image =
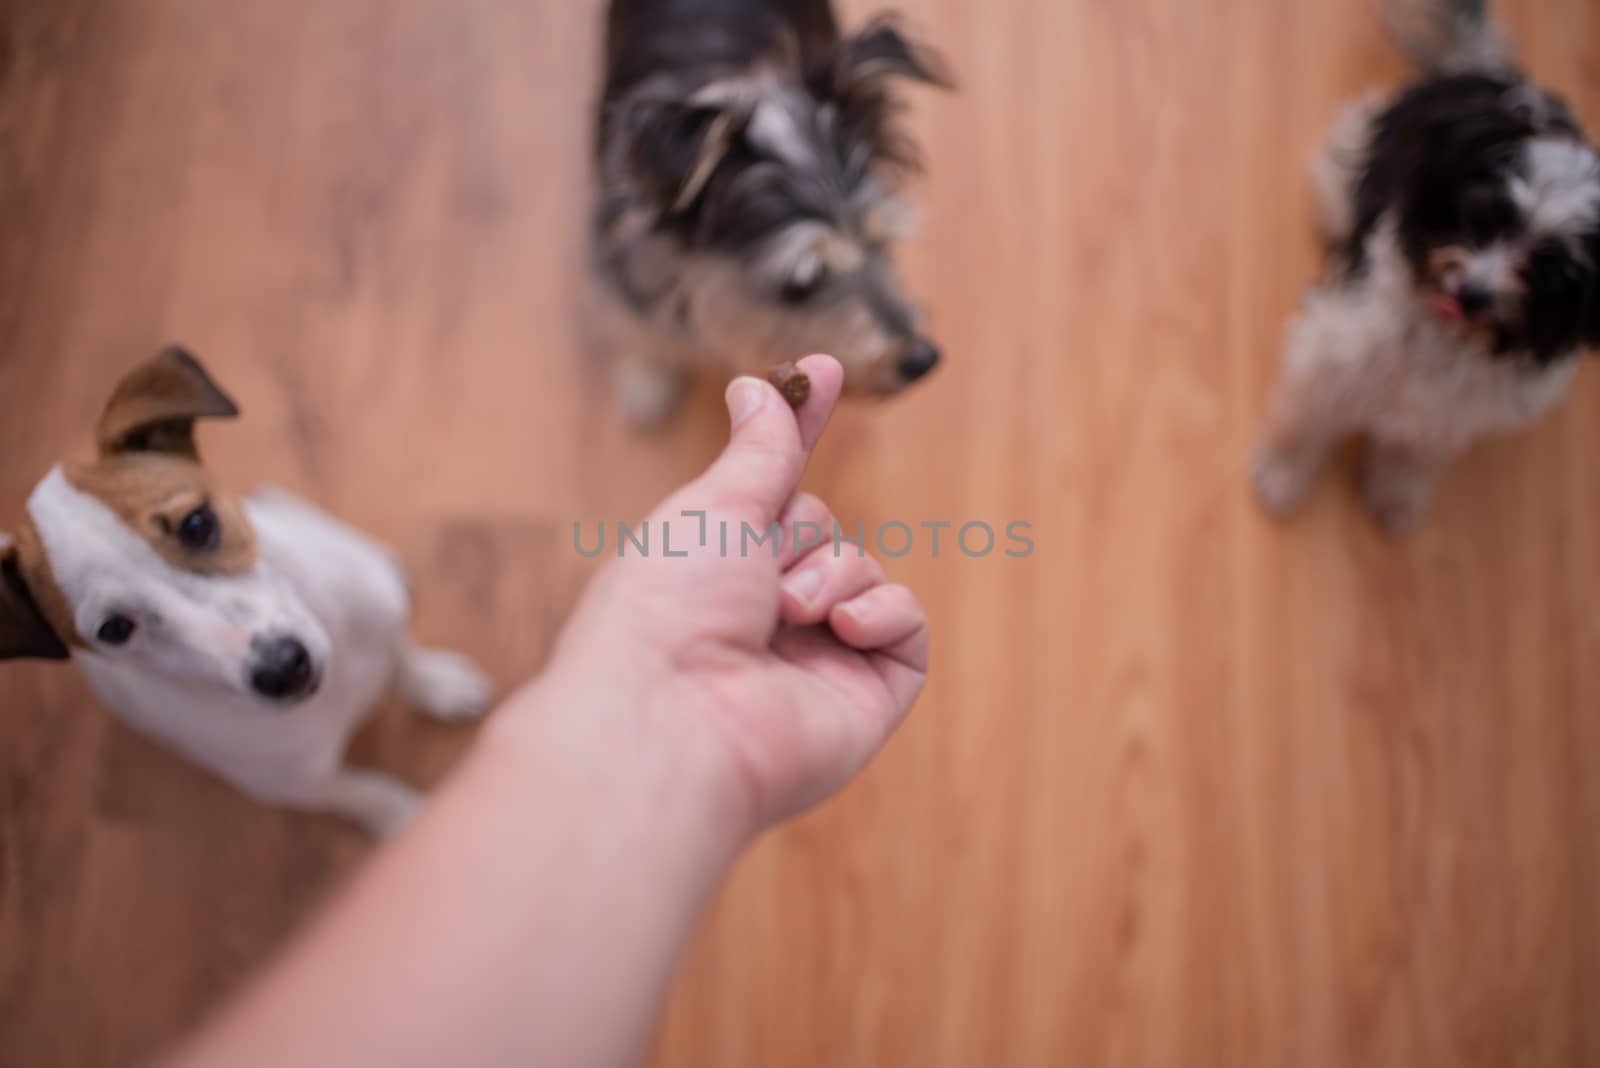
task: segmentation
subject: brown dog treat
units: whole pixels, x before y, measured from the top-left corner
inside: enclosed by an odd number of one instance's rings
[[[791,407],[797,410],[803,406],[809,398],[811,390],[811,382],[808,375],[792,363],[785,363],[773,369],[768,376],[768,381],[779,390]]]

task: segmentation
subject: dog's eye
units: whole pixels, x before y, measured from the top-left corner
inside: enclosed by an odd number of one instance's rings
[[[1462,222],[1467,234],[1474,242],[1485,245],[1490,244],[1514,230],[1517,224],[1517,213],[1515,207],[1509,199],[1498,191],[1490,189],[1479,189],[1468,192],[1461,206]]]
[[[1577,263],[1562,244],[1556,241],[1547,241],[1539,244],[1529,253],[1526,273],[1531,278],[1538,280],[1574,280],[1578,275]]]
[[[216,515],[208,504],[196,509],[185,516],[179,525],[177,535],[184,547],[195,552],[207,552],[216,549],[219,543],[221,531],[220,524]]]
[[[812,264],[797,271],[785,282],[780,292],[781,299],[788,305],[801,305],[809,302],[821,291],[828,279],[828,271],[826,265]]]
[[[117,647],[125,645],[132,639],[137,629],[135,622],[122,614],[115,614],[108,617],[101,625],[97,633],[98,641],[107,646]]]
[[[1573,305],[1581,301],[1585,285],[1583,270],[1568,249],[1557,241],[1546,241],[1535,247],[1529,255],[1522,275],[1527,288],[1547,300]]]

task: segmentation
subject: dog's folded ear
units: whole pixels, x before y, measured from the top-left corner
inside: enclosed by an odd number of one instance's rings
[[[628,161],[632,174],[663,212],[670,215],[682,214],[694,203],[732,147],[747,117],[743,112],[720,103],[705,103],[688,100],[642,99],[627,104],[623,118],[628,126]]]
[[[917,43],[907,36],[894,19],[883,16],[858,33],[841,41],[836,54],[835,75],[838,91],[846,95],[866,89],[878,88],[887,79],[900,77],[947,89],[954,87],[954,80],[945,62],[936,52]]]
[[[16,545],[8,535],[0,532],[0,661],[19,659],[65,660],[71,655],[65,644],[49,625],[22,576]]]
[[[214,383],[200,363],[184,349],[172,345],[127,375],[117,388],[102,417],[96,435],[102,455],[153,452],[197,457],[193,424],[200,418],[233,418],[240,413],[233,401]]]

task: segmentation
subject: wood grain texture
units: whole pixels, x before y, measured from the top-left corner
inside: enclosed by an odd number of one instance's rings
[[[917,98],[930,161],[923,234],[906,259],[951,364],[903,401],[842,413],[807,481],[850,521],[1032,521],[1039,552],[1026,562],[916,553],[890,569],[922,592],[937,628],[930,693],[882,762],[837,805],[765,842],[737,873],[692,953],[660,1039],[663,1068],[867,1066],[1467,1066],[1600,1064],[1600,980],[1599,761],[1600,377],[1586,371],[1570,404],[1536,432],[1480,450],[1452,476],[1426,532],[1401,547],[1377,538],[1340,480],[1292,527],[1271,527],[1251,507],[1244,474],[1286,318],[1317,267],[1303,165],[1341,102],[1402,73],[1366,5],[1248,0],[903,0],[915,26],[950,54],[962,95]],[[723,430],[713,389],[663,438],[632,438],[577,353],[572,319],[599,0],[0,0],[0,526],[51,462],[83,441],[116,373],[170,340],[197,350],[247,410],[242,423],[203,431],[208,458],[240,486],[267,479],[307,493],[399,547],[413,571],[424,637],[477,650],[506,686],[536,670],[587,569],[567,544],[573,519],[631,518],[713,455]],[[124,1064],[192,1024],[360,862],[361,842],[338,824],[264,811],[111,725],[69,670],[8,666],[0,675],[0,1062],[39,1068]],[[1600,124],[1600,14],[1589,0],[1505,0],[1529,64]],[[434,782],[467,740],[395,708],[361,741],[359,757]]]

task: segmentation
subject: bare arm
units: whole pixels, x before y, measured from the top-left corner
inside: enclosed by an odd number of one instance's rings
[[[355,886],[251,994],[178,1057],[176,1064],[363,1066],[517,1065],[616,1066],[642,1062],[683,941],[739,849],[744,834],[698,774],[668,767],[634,745],[602,753],[577,751],[543,729],[544,694],[531,694],[493,724],[465,767],[416,826],[374,861]]]
[[[602,571],[580,605],[543,679],[502,709],[434,803],[258,985],[173,1058],[175,1068],[311,1066],[620,1068],[645,1058],[678,957],[701,912],[743,847],[762,830],[830,797],[867,763],[910,709],[926,675],[927,639],[923,611],[908,590],[887,584],[875,561],[821,547],[725,558],[712,540],[688,559],[629,558]],[[660,508],[657,522],[691,511],[761,529],[778,520],[833,526],[825,505],[794,490],[839,391],[842,374],[832,359],[809,360],[814,395],[797,417],[769,385],[744,380],[730,393],[735,440],[710,472]]]

